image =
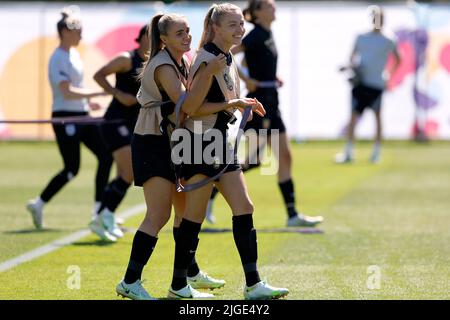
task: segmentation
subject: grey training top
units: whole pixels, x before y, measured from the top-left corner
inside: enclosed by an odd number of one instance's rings
[[[52,103],[52,111],[84,112],[88,110],[87,99],[65,99],[63,94],[59,88],[59,84],[64,81],[70,81],[71,86],[81,88],[83,87],[83,64],[78,52],[72,47],[69,52],[59,47],[57,47],[50,58],[48,69],[49,79],[52,91],[53,102]]]
[[[368,32],[358,36],[356,40],[355,49],[356,54],[359,59],[358,70],[360,72],[362,84],[378,89],[384,89],[386,80],[383,75],[383,72],[385,68],[389,54],[397,52],[395,43],[380,32]]]

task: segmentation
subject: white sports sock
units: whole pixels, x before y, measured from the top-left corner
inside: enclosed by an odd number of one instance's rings
[[[44,208],[42,207],[46,204],[45,203],[41,198],[39,195],[36,199],[35,197],[34,204],[40,208]]]
[[[344,152],[346,156],[353,157],[353,142],[347,142],[345,146]]]
[[[212,213],[212,209],[213,201],[211,200],[209,200],[207,206],[206,212],[206,216],[208,216],[209,217]]]
[[[94,220],[97,216],[97,212],[101,205],[101,202],[97,201],[94,204],[92,213],[92,217]]]
[[[205,217],[210,223],[214,223],[215,222],[215,218],[213,213],[212,210],[213,204],[213,200],[209,199],[207,207]]]
[[[381,150],[381,144],[379,142],[375,142],[373,146],[372,154],[375,155],[379,155]]]

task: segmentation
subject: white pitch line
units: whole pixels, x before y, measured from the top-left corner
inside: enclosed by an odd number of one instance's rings
[[[4,262],[0,264],[0,272],[3,272],[13,268],[23,263],[27,262],[71,244],[76,241],[92,233],[90,230],[84,229],[71,234],[70,235],[56,240],[46,245],[42,246],[11,259]],[[129,209],[117,215],[119,217],[125,220],[131,217],[143,212],[147,206],[144,204],[140,204]]]

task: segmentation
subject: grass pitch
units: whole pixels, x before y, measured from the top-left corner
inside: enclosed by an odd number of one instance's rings
[[[391,142],[384,145],[382,162],[378,165],[369,165],[370,143],[356,144],[356,162],[351,165],[335,165],[332,161],[334,153],[340,150],[342,143],[330,142],[309,142],[292,146],[294,163],[293,172],[299,209],[309,215],[324,215],[325,221],[320,227],[324,234],[306,234],[268,231],[286,226],[286,215],[275,176],[261,176],[256,169],[245,176],[255,208],[254,219],[258,234],[260,274],[273,285],[288,287],[291,292],[287,299],[450,299],[450,143],[440,142],[422,145],[406,142]],[[55,143],[36,143],[2,142],[0,148],[0,263],[76,231],[87,228],[92,209],[95,160],[88,150],[83,149],[80,174],[57,195],[45,209],[45,231],[35,231],[25,205],[27,200],[36,196],[62,165]],[[125,222],[130,231],[117,244],[106,245],[98,241],[95,235],[91,235],[68,246],[4,272],[0,273],[0,299],[116,299],[114,288],[123,275],[128,261],[134,231],[142,219],[143,213]],[[220,195],[215,203],[216,225],[204,224],[204,228],[218,228],[224,232],[201,233],[197,259],[201,268],[213,276],[227,280],[225,288],[214,291],[218,299],[242,299],[243,274],[231,231],[231,213]],[[160,234],[158,245],[143,274],[147,290],[156,297],[165,297],[171,280],[174,245],[170,222]],[[119,211],[143,203],[142,190],[132,187]],[[70,289],[70,265],[80,269],[80,289]],[[379,289],[371,287],[374,274],[371,266],[376,266]]]

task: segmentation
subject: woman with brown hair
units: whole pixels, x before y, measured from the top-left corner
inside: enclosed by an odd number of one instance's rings
[[[116,287],[116,292],[120,295],[136,300],[144,300],[153,299],[143,287],[141,279],[142,272],[150,257],[157,242],[159,232],[169,220],[173,203],[175,208],[174,239],[179,244],[178,227],[184,208],[184,194],[175,192],[175,174],[171,157],[170,136],[169,126],[173,125],[176,117],[174,113],[175,105],[186,92],[189,66],[183,55],[190,50],[191,40],[190,30],[185,17],[175,14],[159,14],[154,16],[150,24],[150,52],[140,74],[141,85],[137,95],[140,108],[131,144],[132,162],[135,186],[142,186],[147,207],[147,212],[134,237],[129,262],[124,278]],[[195,288],[221,288],[226,281],[215,279],[200,271],[194,257],[198,242],[197,238],[189,247],[187,274],[193,297],[212,297],[213,295],[197,291]],[[197,98],[206,95],[206,89],[200,86],[192,86],[182,105],[183,111],[189,113],[191,109],[202,105],[202,101]],[[218,57],[208,67],[202,77],[202,81],[207,81],[224,67],[224,57]]]

